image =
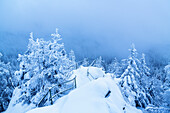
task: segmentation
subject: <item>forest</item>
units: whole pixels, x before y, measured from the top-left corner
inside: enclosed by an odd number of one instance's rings
[[[58,33],[58,29],[56,29],[56,33],[51,34],[51,40],[45,40],[42,38],[34,38],[32,32],[30,35],[29,42],[27,46],[27,50],[22,54],[18,54],[18,56],[4,56],[1,52],[0,57],[0,112],[6,111],[13,97],[15,101],[13,106],[21,103],[24,104],[37,106],[39,101],[44,97],[45,93],[49,87],[53,87],[54,85],[59,84],[51,93],[54,94],[68,88],[72,84],[66,85],[62,85],[61,83],[70,79],[73,73],[73,70],[76,70],[83,66],[84,67],[96,67],[102,69],[106,74],[109,73],[111,78],[117,80],[117,83],[125,101],[131,105],[146,112],[149,107],[155,109],[156,109],[160,112],[170,112],[170,102],[169,100],[170,96],[170,65],[168,59],[162,59],[158,57],[152,58],[151,54],[139,54],[136,48],[134,43],[129,46],[129,56],[124,59],[117,58],[107,59],[103,59],[101,55],[97,58],[86,58],[77,60],[73,50],[67,53],[65,49],[64,44],[61,37]],[[57,100],[70,92],[66,92],[59,95],[55,100]],[[17,97],[14,95],[16,91],[20,92]],[[42,106],[47,106],[50,104],[48,103]]]

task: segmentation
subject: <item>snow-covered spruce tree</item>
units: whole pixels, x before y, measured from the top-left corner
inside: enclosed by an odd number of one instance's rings
[[[101,56],[100,57],[96,59],[93,66],[95,67],[102,68],[102,70],[105,70],[103,65],[104,63],[104,62]]]
[[[87,67],[89,66],[89,62],[87,58],[84,58],[82,64],[82,66]]]
[[[13,78],[12,74],[11,69],[9,62],[8,64],[5,64],[5,63],[1,61],[2,54],[0,52],[0,112],[4,111],[6,110],[11,99],[13,90],[15,86],[14,87],[13,81],[14,83],[12,76]]]
[[[140,61],[141,61],[141,65],[139,65],[139,68],[141,73],[141,77],[142,79],[140,79],[141,85],[144,85],[145,88],[148,88],[148,82],[147,82],[148,77],[150,76],[150,70],[146,64],[146,61],[145,61],[145,54],[142,54],[142,57]],[[144,82],[146,82],[145,84]],[[142,80],[142,79],[144,79]]]
[[[31,32],[27,51],[23,55],[19,55],[20,69],[19,71],[16,71],[16,75],[18,76],[21,81],[20,84],[19,89],[21,89],[21,95],[17,101],[16,103],[22,102],[29,104],[31,103],[35,105],[40,101],[48,89],[50,87],[56,84],[60,84],[62,82],[70,78],[70,73],[74,68],[73,64],[75,63],[75,59],[69,59],[64,48],[64,44],[59,42],[61,39],[60,34],[59,36],[58,31],[56,28],[56,33],[52,34],[52,41],[46,41],[42,39],[38,39],[34,40],[33,38],[33,34]],[[56,93],[66,86],[61,86],[57,88],[51,93]]]
[[[13,72],[17,70],[18,70],[19,66],[19,64],[17,60],[17,57],[19,56],[15,55],[10,55],[12,54],[6,55],[4,54],[2,58],[0,59],[5,63],[6,63],[10,62],[10,66],[12,71]],[[2,52],[2,54],[3,54],[3,53]]]
[[[118,61],[116,57],[108,66],[107,72],[109,73],[113,73],[116,77],[120,77],[122,73],[121,72],[122,68],[120,63]]]
[[[152,104],[158,107],[162,106],[163,104],[163,95],[162,95],[164,91],[163,90],[163,85],[161,84],[163,84],[161,80],[160,80],[155,77],[151,77],[150,76],[149,81],[150,84],[148,89],[149,93],[153,99],[151,100],[153,100]]]
[[[164,90],[163,97],[164,103],[167,105],[164,105],[170,107],[170,100],[169,102],[170,94],[170,64],[166,66],[165,67],[166,77],[165,81],[163,85],[164,87],[163,86]]]
[[[137,107],[141,107],[145,108],[149,103],[149,101],[146,95],[146,91],[145,90],[142,86],[141,84],[140,86],[140,78],[141,80],[142,71],[140,70],[141,64],[140,60],[138,60],[137,55],[137,50],[135,48],[134,44],[132,44],[132,48],[130,50],[130,54],[131,52],[129,59],[126,61],[128,61],[127,68],[126,67],[125,71],[121,76],[120,81],[121,79],[120,84],[121,88],[123,92],[123,94],[125,98],[129,103],[130,101],[130,104]]]
[[[170,89],[170,64],[166,66],[165,65],[165,70],[166,76],[164,84],[164,89],[166,90]]]
[[[127,68],[128,64],[129,65],[128,61],[129,63],[129,59],[122,59],[120,62],[121,67],[120,74],[121,72],[121,76],[125,71]]]
[[[164,95],[163,97],[164,91],[164,86],[163,88],[165,80],[166,79],[161,79],[166,77],[163,77],[167,74],[165,74],[165,70],[163,70],[163,68],[158,65],[157,67],[153,66],[153,64],[150,64],[151,71],[149,72],[151,73],[149,77],[145,79],[144,83],[148,83],[147,82],[149,83],[145,85],[147,85],[147,88],[144,89],[147,89],[149,93],[152,98],[151,103],[156,106],[158,107],[163,106],[164,106]]]
[[[75,55],[73,50],[71,50],[69,54],[69,60],[73,61],[71,63],[73,64],[70,65],[72,69],[73,70],[77,68],[76,59]]]
[[[146,63],[145,59],[145,55],[143,52],[142,57],[140,60],[141,64],[139,66],[140,73],[139,84],[141,87],[145,89],[145,93],[147,98],[150,104],[151,102],[153,105],[153,99],[150,94],[150,89],[149,88],[151,85],[151,79],[152,81],[151,77],[150,70]]]

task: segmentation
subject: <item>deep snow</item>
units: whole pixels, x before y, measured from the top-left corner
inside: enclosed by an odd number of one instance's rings
[[[78,88],[72,91],[67,95],[57,100],[54,105],[49,106],[45,107],[39,108],[34,109],[26,113],[126,113],[140,113],[141,111],[127,104],[123,98],[123,97],[115,81],[110,77],[104,77],[105,75],[103,71],[101,69],[93,67],[82,67],[75,71],[74,72],[73,76],[77,75],[77,86]],[[89,78],[91,77],[86,76],[88,71],[95,79],[96,80],[90,79]],[[105,98],[106,94],[110,91],[112,92],[106,97]]]

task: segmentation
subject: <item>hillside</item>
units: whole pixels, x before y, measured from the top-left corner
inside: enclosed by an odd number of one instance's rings
[[[125,101],[115,81],[111,77],[107,77],[101,69],[93,67],[88,68],[86,67],[81,67],[81,68],[75,71],[73,75],[77,74],[77,84],[78,88],[72,91],[67,95],[57,100],[54,105],[49,106],[45,107],[39,108],[34,109],[26,113],[124,113],[122,112],[131,113],[140,113],[141,111],[131,106],[127,103]],[[93,74],[95,79],[96,77],[96,80],[88,79],[91,78],[87,76],[87,70],[93,77]]]

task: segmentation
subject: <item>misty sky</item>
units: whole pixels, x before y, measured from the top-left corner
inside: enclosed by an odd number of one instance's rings
[[[150,49],[157,48],[167,51],[169,50],[163,47],[170,47],[170,0],[0,0],[0,50],[7,54],[10,53],[21,53],[26,50],[27,45],[30,32],[34,32],[34,38],[44,38],[47,40],[51,39],[50,34],[55,32],[55,28],[59,28],[59,33],[62,35],[63,41],[67,50],[73,49],[77,56],[85,57],[98,56],[106,56],[110,57],[115,56],[128,56],[128,49],[131,43],[135,43],[136,47],[140,52],[144,52]]]

